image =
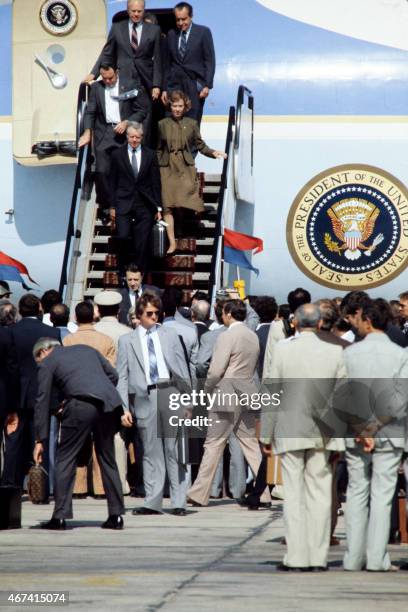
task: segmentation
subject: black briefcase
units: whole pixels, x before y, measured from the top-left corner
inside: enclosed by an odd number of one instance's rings
[[[21,518],[22,496],[22,490],[20,487],[8,486],[0,486],[0,530],[21,528]]]
[[[154,258],[163,258],[166,256],[167,248],[167,235],[166,228],[159,222],[154,225],[152,232],[152,253]]]

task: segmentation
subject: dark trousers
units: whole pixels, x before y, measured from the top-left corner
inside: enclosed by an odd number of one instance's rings
[[[114,150],[122,145],[126,139],[126,135],[119,135],[115,134],[113,126],[107,126],[107,130],[102,142],[94,148],[95,158],[96,163],[95,170],[95,179],[96,201],[102,209],[108,209],[110,205],[110,189],[109,178],[111,163],[111,155]]]
[[[107,500],[109,515],[119,515],[124,513],[122,488],[114,453],[115,415],[111,413],[103,413],[101,408],[85,401],[73,398],[65,405],[62,416],[59,443],[56,453],[54,494],[55,502],[53,517],[59,519],[72,518],[72,495],[75,481],[77,458],[89,433],[93,432],[95,450],[101,470],[103,484]]]
[[[127,239],[132,238],[132,257],[127,258],[137,265],[141,271],[146,272],[148,267],[148,259],[149,243],[154,220],[152,211],[142,204],[133,208],[129,213],[123,214],[117,213],[116,218],[116,225],[117,237],[123,241],[123,249],[127,249],[126,243]],[[126,261],[126,255],[122,252],[120,260]]]
[[[29,466],[33,461],[34,439],[33,415],[32,411],[27,411],[19,414],[19,422],[16,431],[9,435],[5,434],[4,455],[4,464],[1,481],[1,484],[7,486],[15,486],[22,487],[26,473],[28,472]],[[48,472],[48,464],[43,466]],[[48,457],[48,453],[46,451],[43,456]]]

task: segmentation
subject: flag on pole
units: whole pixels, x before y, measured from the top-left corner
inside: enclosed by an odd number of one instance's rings
[[[21,262],[17,260],[12,258],[4,253],[0,251],[0,280],[9,281],[13,281],[21,283],[25,290],[29,290],[31,289],[25,282],[21,274],[26,275],[32,283],[37,284],[31,277],[26,266]]]
[[[263,248],[263,243],[262,239],[227,229],[224,229],[224,261],[230,264],[253,271],[259,276],[259,270],[252,266],[244,251],[253,250],[254,254],[262,252]]]

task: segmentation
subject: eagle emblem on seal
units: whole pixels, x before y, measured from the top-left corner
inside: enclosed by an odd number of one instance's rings
[[[374,204],[363,199],[355,198],[349,198],[338,202],[328,209],[327,213],[331,221],[333,231],[339,242],[334,241],[329,233],[325,233],[324,240],[325,245],[329,251],[335,252],[349,260],[355,260],[359,259],[363,252],[367,257],[371,255],[377,247],[384,239],[383,234],[379,233],[370,244],[364,244],[370,239],[374,232],[376,221],[380,213],[379,208]]]

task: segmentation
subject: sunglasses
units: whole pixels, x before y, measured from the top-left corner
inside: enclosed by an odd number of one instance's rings
[[[144,313],[147,317],[152,318],[154,316],[158,317],[159,315],[159,311],[145,311],[145,313]]]

